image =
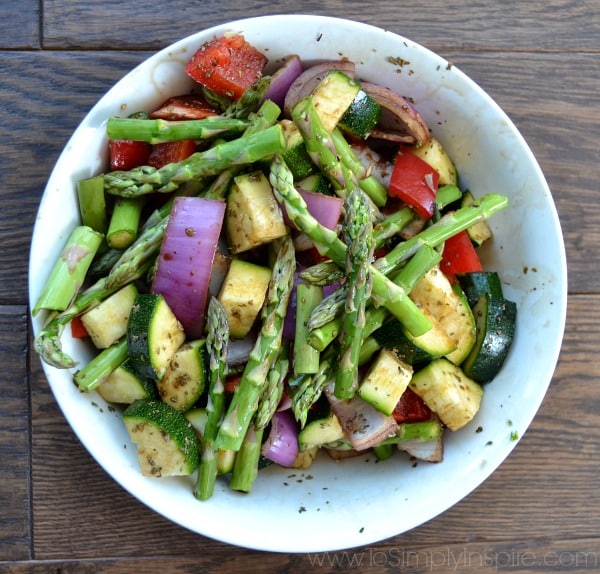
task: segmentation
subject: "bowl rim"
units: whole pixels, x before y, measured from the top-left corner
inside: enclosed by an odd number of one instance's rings
[[[465,488],[449,494],[445,505],[428,511],[408,522],[408,527],[399,529],[389,525],[374,529],[365,534],[346,535],[344,540],[328,537],[317,540],[313,537],[306,540],[271,543],[255,536],[248,540],[243,538],[248,532],[217,530],[193,527],[189,517],[176,517],[164,501],[154,502],[149,498],[155,491],[147,491],[141,478],[135,476],[136,468],[121,469],[106,461],[104,455],[93,443],[80,417],[73,414],[73,405],[68,404],[61,390],[64,381],[57,381],[57,374],[43,363],[43,368],[54,395],[65,417],[84,446],[118,484],[140,501],[173,522],[205,536],[231,544],[259,550],[282,552],[309,552],[339,550],[376,542],[410,530],[440,515],[474,490],[492,474],[512,451],[524,433],[517,440],[497,446],[495,462],[486,469],[474,471]],[[187,36],[160,50],[134,68],[112,86],[89,111],[73,133],[59,157],[50,176],[41,201],[33,234],[30,256],[29,284],[30,306],[40,285],[36,284],[40,262],[34,249],[39,237],[38,221],[46,203],[46,198],[56,192],[51,187],[53,176],[71,154],[73,146],[81,137],[81,131],[103,105],[131,75],[145,69],[150,61],[170,57],[184,46],[196,44],[213,35],[222,33],[230,29],[243,30],[261,25],[278,26],[292,22],[305,25],[337,26],[378,36],[383,35],[418,50],[442,63],[447,61],[425,47],[401,35],[370,24],[338,17],[307,14],[280,14],[239,19],[215,25]],[[547,213],[557,234],[557,275],[561,285],[555,293],[555,322],[553,343],[547,353],[548,362],[541,387],[530,396],[531,408],[521,420],[521,430],[527,428],[536,414],[548,388],[557,362],[565,330],[567,290],[566,255],[558,215],[547,183],[536,159],[521,133],[494,100],[477,84],[455,66],[453,74],[466,84],[502,118],[526,155],[526,161],[535,174],[545,196]],[[38,332],[40,324],[39,320],[33,320],[34,332]],[[349,512],[346,508],[342,516]]]

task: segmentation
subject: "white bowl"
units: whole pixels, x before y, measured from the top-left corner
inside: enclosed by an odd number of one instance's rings
[[[553,375],[561,345],[566,313],[566,263],[561,231],[551,194],[533,154],[509,118],[477,85],[447,61],[406,38],[365,24],[318,16],[284,15],[246,19],[225,24],[192,35],[157,53],[124,77],[94,106],[73,135],[52,172],[40,206],[32,242],[30,268],[30,301],[35,303],[54,261],[78,217],[74,183],[102,171],[106,161],[105,121],[113,115],[153,108],[167,97],[186,92],[191,82],[182,71],[190,55],[207,39],[231,31],[240,32],[273,60],[295,52],[307,60],[347,57],[357,63],[357,77],[389,86],[414,99],[415,105],[455,161],[463,184],[478,195],[496,191],[509,195],[510,206],[490,221],[496,238],[484,254],[484,265],[501,273],[506,296],[518,303],[518,320],[515,341],[502,372],[486,387],[482,407],[475,420],[462,430],[447,435],[444,461],[439,464],[413,464],[401,455],[378,465],[361,458],[336,463],[323,456],[308,472],[268,468],[261,472],[250,495],[235,494],[220,482],[211,501],[198,503],[193,496],[191,478],[149,479],[140,475],[134,449],[117,412],[111,412],[96,394],[81,394],[73,385],[70,372],[44,367],[50,386],[69,424],[95,459],[124,488],[149,507],[179,525],[206,536],[235,545],[272,551],[299,552],[335,550],[370,544],[412,529],[445,511],[476,488],[500,465],[517,443],[513,432],[522,437],[539,407]],[[85,346],[64,334],[64,348],[83,363],[90,358]],[[33,319],[34,331],[39,332],[43,318]],[[395,57],[408,62],[401,68],[392,62]]]

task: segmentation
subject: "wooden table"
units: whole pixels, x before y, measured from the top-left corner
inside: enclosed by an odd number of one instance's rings
[[[468,1],[461,3],[425,0],[415,5],[385,0],[366,5],[364,1],[338,0],[304,4],[306,11],[348,17],[394,30],[440,53],[477,81],[508,112],[532,147],[550,184],[563,227],[569,262],[569,317],[561,356],[551,387],[533,424],[504,464],[476,491],[443,515],[404,535],[349,552],[318,555],[269,554],[232,547],[182,530],[143,506],[113,482],[81,446],[56,405],[32,348],[27,293],[28,246],[37,208],[48,174],[72,130],[108,87],[148,55],[179,38],[224,20],[277,12],[297,12],[297,2],[189,2],[126,2],[83,0],[2,0],[0,26],[0,126],[0,192],[2,199],[0,266],[0,427],[0,572],[33,572],[263,572],[348,571],[373,572],[479,572],[600,571],[600,362],[597,355],[600,336],[600,270],[596,261],[600,235],[599,167],[600,111],[600,4],[598,0],[529,2]]]

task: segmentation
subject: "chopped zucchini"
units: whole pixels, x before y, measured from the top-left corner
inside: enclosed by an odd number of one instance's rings
[[[163,296],[159,294],[139,293],[136,298],[130,314],[127,331],[127,344],[130,357],[135,367],[143,374],[157,380],[163,376],[175,351],[182,345],[185,339],[185,334],[182,326],[173,313]]]
[[[381,105],[361,89],[358,92],[348,108],[338,123],[340,129],[346,133],[357,138],[363,139],[367,138],[370,133],[377,124],[381,116]]]
[[[156,383],[159,395],[162,401],[182,412],[189,410],[198,400],[205,388],[206,381],[205,364],[205,340],[195,340],[183,344],[173,355],[163,376]]]
[[[135,285],[131,283],[113,294],[98,305],[85,313],[81,317],[82,322],[90,336],[95,346],[100,349],[107,348],[124,336],[126,332],[129,315],[138,291]]]
[[[470,306],[473,308],[483,295],[487,294],[493,298],[503,299],[503,290],[500,278],[498,272],[488,271],[475,272],[460,274],[457,277],[462,289],[466,296]]]
[[[233,259],[221,288],[218,298],[225,309],[229,321],[230,337],[235,338],[244,338],[250,331],[263,305],[271,276],[271,269],[239,259]]]
[[[419,365],[430,361],[432,358],[430,354],[409,339],[399,320],[394,317],[392,317],[373,333],[372,337],[383,347],[392,350],[397,357],[404,362],[410,365]]]
[[[190,422],[201,442],[203,437],[208,417],[208,413],[206,408],[197,407],[189,410],[184,413],[185,418]]]
[[[427,311],[437,319],[443,329],[452,340],[455,348],[444,355],[455,364],[460,364],[467,356],[475,343],[475,321],[466,297],[462,297],[460,291],[454,288],[444,273],[440,270],[438,265],[429,270],[411,291],[410,296],[422,309]]]
[[[481,246],[486,241],[492,238],[493,235],[490,226],[486,220],[482,220],[467,228],[467,232],[472,242],[477,246]],[[464,191],[461,202],[463,207],[474,205],[475,200],[470,191]]]
[[[331,70],[316,86],[311,95],[312,102],[326,131],[331,132],[336,126],[351,105],[360,90],[360,85],[355,81],[341,71],[335,70]]]
[[[199,441],[195,431],[184,415],[172,407],[161,401],[153,400],[139,400],[130,405],[123,413],[123,419],[131,439],[137,446],[137,456],[141,471],[144,476],[155,477],[189,475],[195,471],[199,463],[200,453]]]
[[[284,221],[282,212],[275,198],[269,181],[261,171],[256,171],[248,174],[243,174],[235,178],[228,197],[226,215],[226,228],[229,246],[232,253],[237,254],[269,242],[286,235],[287,231]]]
[[[296,469],[308,469],[312,464],[318,453],[319,447],[316,446],[312,448],[307,450],[299,450],[295,460],[290,467]]]
[[[383,349],[372,363],[367,373],[362,380],[357,392],[361,398],[386,415],[391,415],[398,401],[410,382],[413,372],[412,366],[400,360],[391,351]]]
[[[468,377],[460,368],[444,358],[440,358],[433,361],[413,376],[409,386],[415,393],[419,395],[428,406],[450,430],[458,430],[471,421],[480,408],[483,391],[482,387],[476,382]]]
[[[310,421],[299,433],[298,437],[299,449],[301,452],[310,450],[316,447],[335,442],[345,438],[344,432],[340,422],[336,415],[331,411],[326,417]]]
[[[497,374],[503,365],[513,341],[515,329],[517,309],[516,304],[509,300],[492,297],[488,294],[484,294],[473,308],[473,312],[477,322],[477,340],[473,349],[462,365],[467,376],[482,384],[491,381]]]
[[[455,340],[448,334],[446,330],[441,324],[439,320],[426,309],[421,309],[422,313],[428,317],[432,325],[431,329],[422,335],[418,336],[414,336],[406,329],[405,334],[411,342],[429,354],[430,356],[435,358],[445,356],[454,351],[457,347]]]
[[[438,186],[450,184],[457,185],[457,174],[456,169],[451,159],[441,144],[437,139],[431,138],[429,141],[418,147],[411,149],[415,154],[422,159],[438,172],[439,176]]]
[[[295,180],[300,180],[309,176],[315,172],[316,166],[308,153],[304,140],[300,131],[294,122],[290,120],[284,119],[280,121],[286,142],[286,150],[283,154],[283,158],[292,173]]]
[[[137,400],[152,398],[157,398],[157,390],[153,381],[140,374],[131,363],[130,359],[126,359],[125,362],[118,367],[97,387],[97,391],[103,399],[110,403],[121,404],[130,404]]]
[[[305,178],[297,182],[297,187],[300,189],[331,196],[335,195],[331,182],[323,173],[315,173],[317,174],[312,174]]]

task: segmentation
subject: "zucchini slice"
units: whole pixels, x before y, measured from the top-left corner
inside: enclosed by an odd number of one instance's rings
[[[140,400],[131,404],[123,413],[123,419],[131,439],[137,446],[137,456],[141,472],[144,476],[155,477],[190,475],[195,471],[199,463],[200,455],[200,447],[198,438],[194,429],[184,415],[172,407],[161,401],[153,400]]]
[[[486,241],[492,238],[492,232],[487,220],[482,220],[467,228],[467,233],[475,246],[481,246]],[[462,197],[461,203],[463,207],[474,205],[475,200],[470,191],[465,191]]]
[[[493,298],[503,299],[503,290],[500,278],[497,272],[489,271],[482,271],[463,274],[458,275],[458,280],[468,300],[470,306],[473,308],[483,295],[487,294]]]
[[[445,274],[440,270],[439,266],[435,266],[425,274],[410,293],[410,298],[421,307],[435,317],[445,332],[454,343],[454,349],[444,355],[455,364],[460,364],[467,356],[475,343],[475,321],[467,300],[459,291],[455,290]]]
[[[441,358],[433,361],[413,376],[409,386],[414,392],[420,396],[427,405],[449,429],[454,431],[461,428],[471,421],[480,408],[483,391],[482,387],[476,382],[468,377],[460,368],[445,358]]]
[[[283,129],[284,136],[286,141],[286,149],[282,157],[292,173],[295,180],[301,180],[315,173],[317,167],[308,153],[304,140],[300,131],[292,120],[283,119],[280,123]]]
[[[139,293],[136,298],[130,314],[127,330],[127,344],[130,357],[136,369],[153,379],[159,380],[164,374],[174,353],[183,343],[185,339],[185,334],[182,326],[173,313],[163,296],[159,294]]]
[[[331,132],[336,126],[351,105],[360,90],[360,85],[355,81],[341,71],[336,70],[332,70],[322,79],[312,92],[311,97],[313,104],[326,131]]]
[[[105,400],[110,403],[121,404],[130,404],[138,400],[152,398],[157,398],[157,390],[153,381],[142,375],[135,369],[130,359],[126,359],[125,362],[115,369],[96,389],[99,395]]]
[[[482,384],[489,382],[495,377],[503,365],[514,338],[517,310],[516,303],[502,298],[493,297],[485,293],[479,300],[473,309],[477,324],[477,338],[475,346],[462,365],[464,371],[469,377]]]
[[[398,401],[410,382],[413,372],[412,366],[400,360],[390,351],[383,349],[372,363],[367,373],[362,380],[357,392],[361,398],[386,415],[391,415]]]
[[[381,116],[381,105],[361,89],[358,92],[350,105],[338,123],[339,128],[344,132],[356,138],[363,139],[367,138],[379,121]]]
[[[438,186],[450,184],[457,185],[457,172],[453,162],[439,141],[433,137],[429,141],[420,146],[411,149],[411,151],[423,160],[438,172],[439,176]]]
[[[189,410],[198,400],[205,388],[206,383],[205,360],[205,340],[197,340],[185,343],[175,352],[169,363],[162,378],[155,383],[162,401],[182,412]]]
[[[121,289],[81,316],[81,319],[95,346],[99,349],[107,348],[117,341],[126,334],[129,315],[138,292],[136,286],[132,283]]]
[[[326,417],[314,420],[309,423],[300,431],[298,436],[299,448],[300,452],[309,451],[315,447],[319,447],[325,444],[332,443],[340,440],[345,437],[343,429],[339,420],[332,411]]]

